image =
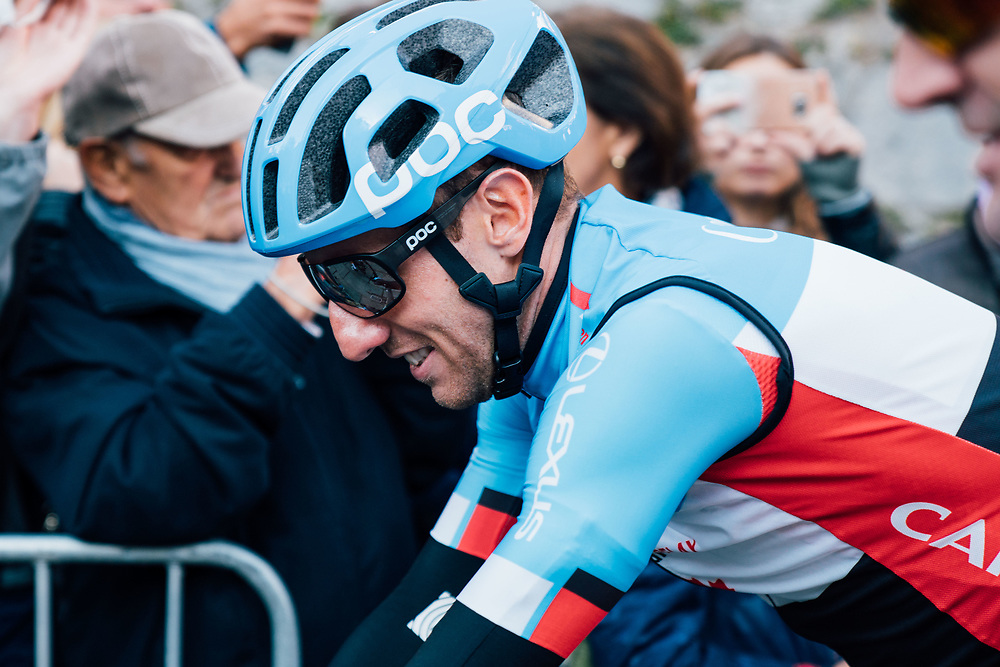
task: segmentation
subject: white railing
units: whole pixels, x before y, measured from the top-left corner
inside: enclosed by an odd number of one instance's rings
[[[296,614],[288,591],[276,571],[263,559],[246,548],[224,541],[210,541],[175,547],[125,547],[114,545],[89,543],[65,535],[0,534],[0,562],[32,562],[34,569],[35,624],[35,667],[52,667],[52,604],[51,565],[55,563],[81,563],[138,565],[163,564],[167,570],[164,667],[181,667],[182,645],[182,621],[184,568],[191,565],[217,567],[230,570],[241,576],[257,593],[264,603],[270,618],[272,634],[272,667],[300,667],[301,655]]]

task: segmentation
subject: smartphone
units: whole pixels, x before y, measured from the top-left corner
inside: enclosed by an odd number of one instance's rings
[[[743,73],[726,70],[704,70],[699,75],[696,96],[697,101],[703,103],[712,103],[731,100],[737,104],[712,115],[712,119],[724,121],[732,131],[741,134],[753,127],[754,119],[754,82],[751,77]]]
[[[819,92],[819,81],[817,70],[795,69],[780,74],[756,77],[756,127],[774,129],[789,129],[800,127],[807,114],[817,103]]]
[[[725,70],[708,70],[700,73],[696,96],[701,103],[724,98],[738,100],[740,105],[720,112],[712,117],[724,120],[735,133],[743,133],[753,128],[789,129],[801,126],[803,119],[818,101],[819,91],[819,75],[817,70],[801,69],[791,69],[785,72],[764,75]]]

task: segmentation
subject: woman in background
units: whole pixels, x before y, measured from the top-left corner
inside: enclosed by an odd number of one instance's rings
[[[793,124],[754,116],[753,108],[793,108],[794,99],[742,99],[739,94],[707,99],[699,93],[695,108],[701,124],[701,144],[707,170],[712,174],[714,187],[728,207],[736,224],[783,230],[834,242],[884,261],[897,249],[893,237],[879,218],[871,193],[858,183],[859,166],[865,149],[864,137],[838,110],[829,77],[824,70],[811,70],[816,95]],[[744,93],[757,90],[760,96],[780,94],[780,85],[765,89],[759,82],[791,80],[790,73],[806,73],[806,66],[800,54],[790,46],[768,36],[739,33],[728,38],[702,60],[702,71],[693,77],[700,84],[711,70],[725,70],[751,83]],[[735,117],[732,110],[745,107],[746,113]]]
[[[584,6],[553,15],[569,46],[582,81],[588,110],[587,128],[581,140],[565,160],[581,191],[588,194],[609,183],[631,199],[730,221],[729,213],[701,173],[696,126],[683,64],[673,44],[651,23],[608,9]]]

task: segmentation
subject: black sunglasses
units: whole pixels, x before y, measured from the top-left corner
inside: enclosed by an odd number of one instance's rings
[[[298,258],[313,287],[326,299],[358,317],[370,318],[382,315],[399,302],[405,293],[405,285],[397,271],[401,264],[437,236],[457,219],[463,207],[476,192],[486,176],[501,167],[502,163],[494,163],[440,206],[420,217],[389,245],[375,253],[348,255],[314,263],[310,263],[303,254]]]
[[[957,57],[993,32],[1000,24],[1000,3],[995,0],[890,0],[889,11],[894,20],[910,31],[933,50],[948,58]]]

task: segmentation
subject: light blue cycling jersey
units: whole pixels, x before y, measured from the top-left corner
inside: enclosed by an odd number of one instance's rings
[[[765,595],[794,627],[850,655],[860,622],[878,637],[904,637],[920,652],[920,626],[898,630],[858,616],[855,608],[841,602],[856,590],[918,592],[911,615],[933,624],[953,624],[977,646],[1000,647],[1000,628],[983,609],[994,609],[1000,586],[1000,502],[994,489],[1000,463],[1000,353],[995,315],[903,272],[828,243],[765,229],[747,228],[631,202],[607,187],[582,202],[569,261],[569,283],[524,384],[525,393],[481,407],[479,446],[431,536],[441,544],[487,559],[457,599],[481,617],[564,657],[589,633],[651,558],[692,583]],[[613,304],[628,295],[623,304],[601,325]]]

